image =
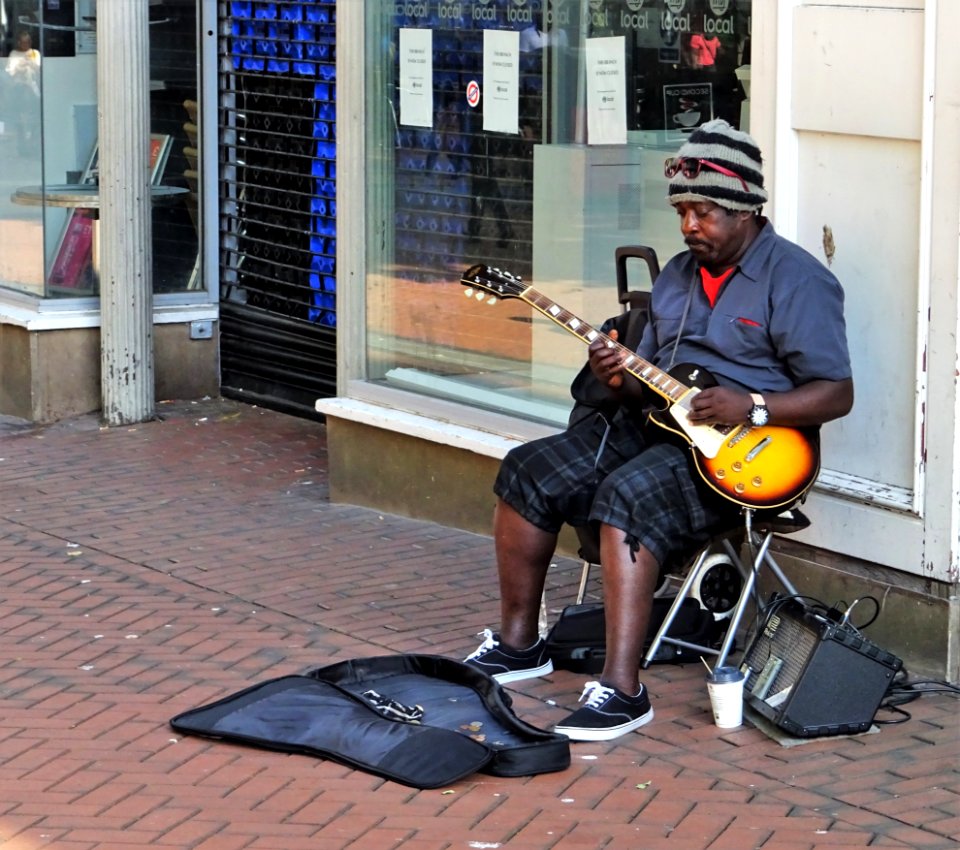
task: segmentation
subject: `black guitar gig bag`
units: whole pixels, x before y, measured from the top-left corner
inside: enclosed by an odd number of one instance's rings
[[[510,696],[493,678],[463,663],[439,656],[407,654],[348,660],[299,674],[274,678],[175,717],[169,722],[176,732],[281,751],[327,758],[412,787],[427,789],[447,786],[478,771],[504,777],[516,777],[563,770],[570,765],[569,738],[528,725],[512,712]]]

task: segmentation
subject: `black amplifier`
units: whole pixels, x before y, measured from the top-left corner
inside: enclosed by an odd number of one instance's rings
[[[794,737],[811,737],[865,732],[870,728],[875,714],[895,675],[902,668],[902,661],[866,639],[852,626],[832,619],[794,598],[773,594],[766,618],[744,655],[741,667],[746,674],[744,689],[744,703]]]

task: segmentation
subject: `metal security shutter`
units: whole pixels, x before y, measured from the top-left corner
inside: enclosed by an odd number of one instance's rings
[[[232,0],[220,4],[219,91],[221,302],[221,382],[223,394],[306,416],[314,416],[314,400],[336,394],[336,319],[335,2]]]

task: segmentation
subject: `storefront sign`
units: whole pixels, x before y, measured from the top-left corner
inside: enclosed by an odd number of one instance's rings
[[[645,0],[626,0],[627,9],[620,9],[620,28],[626,30],[649,30],[656,27],[659,21],[659,16],[657,12],[648,8],[644,8]]]
[[[609,11],[605,6],[604,0],[590,0],[590,20],[592,27],[599,29],[604,29],[610,27],[610,16]]]
[[[473,7],[472,17],[474,21],[496,21],[497,17],[497,11],[495,6],[491,5],[491,0],[476,0]]]
[[[713,119],[713,92],[711,83],[667,85],[663,86],[664,124],[668,139],[680,140],[698,126]]]
[[[448,21],[455,24],[463,15],[462,4],[454,2],[446,3],[441,2],[438,6],[438,16],[442,24],[446,24]]]
[[[528,0],[512,0],[512,5],[507,7],[507,17],[508,23],[513,24],[517,23],[531,25],[533,24],[533,13],[532,9],[528,4]]]
[[[433,87],[432,30],[401,28],[399,32],[399,58],[400,110],[399,123],[408,126],[433,127]]]
[[[479,104],[480,98],[480,87],[476,80],[471,80],[468,84],[466,90],[466,99],[468,104],[471,108],[475,108]]]
[[[426,18],[429,12],[429,5],[421,0],[421,2],[400,2],[395,5],[395,14],[397,17],[418,18]]]
[[[553,0],[553,3],[548,5],[545,11],[545,23],[548,29],[558,26],[568,26],[571,22],[571,17],[570,10],[566,5],[567,0]]]
[[[626,132],[625,38],[621,36],[587,39],[586,46],[588,128],[588,144],[626,144]]]
[[[484,30],[483,70],[486,95],[484,105],[483,130],[519,134],[519,33],[515,31]]]

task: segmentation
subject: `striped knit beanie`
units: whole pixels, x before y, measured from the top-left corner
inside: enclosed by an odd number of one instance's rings
[[[670,203],[710,201],[728,210],[757,211],[769,198],[763,187],[762,158],[758,145],[750,135],[735,129],[725,120],[715,119],[700,126],[693,131],[678,151],[677,158],[703,159],[727,169],[742,177],[746,185],[746,190],[740,180],[703,165],[697,177],[687,179],[680,170],[670,181],[667,197]]]

